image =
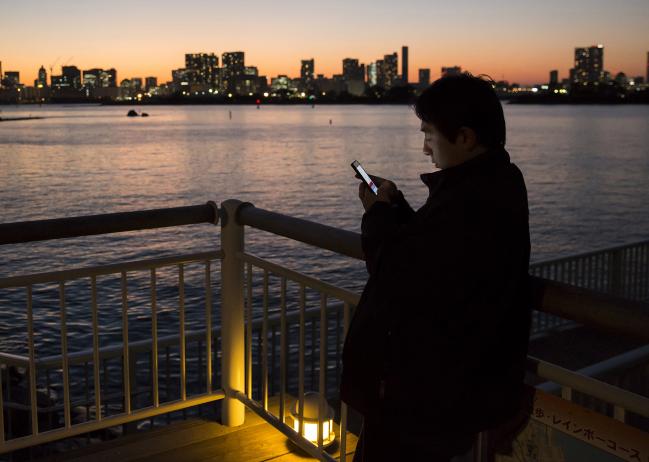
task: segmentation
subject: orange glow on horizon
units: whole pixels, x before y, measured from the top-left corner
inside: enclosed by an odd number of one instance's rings
[[[315,72],[329,77],[342,71],[342,59],[351,57],[367,64],[393,52],[401,53],[401,45],[409,45],[409,81],[417,82],[419,68],[430,68],[432,80],[439,78],[441,67],[457,65],[475,74],[489,74],[493,79],[526,84],[547,82],[550,70],[558,69],[560,78],[566,78],[573,63],[575,47],[604,43],[604,68],[614,74],[623,70],[628,76],[645,75],[646,54],[649,49],[645,25],[649,17],[649,3],[627,0],[609,4],[584,0],[546,0],[542,8],[530,0],[504,0],[495,4],[467,0],[451,4],[411,0],[395,5],[389,2],[330,0],[326,9],[295,0],[287,0],[280,12],[260,0],[250,0],[245,6],[234,4],[216,4],[202,0],[189,0],[181,12],[168,0],[160,0],[155,3],[118,0],[108,3],[91,0],[81,3],[58,0],[23,0],[4,5],[0,23],[3,39],[0,57],[4,71],[20,71],[22,84],[32,85],[41,65],[59,75],[61,65],[67,63],[83,69],[115,67],[119,81],[125,78],[155,76],[160,83],[171,80],[171,69],[184,67],[184,53],[213,52],[220,57],[225,51],[245,51],[247,65],[257,66],[260,74],[270,78],[282,74],[298,78],[301,59],[315,58]]]

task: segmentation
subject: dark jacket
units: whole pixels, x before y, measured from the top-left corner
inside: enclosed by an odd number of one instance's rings
[[[377,202],[363,215],[362,242],[369,278],[351,323],[344,347],[341,399],[369,419],[399,419],[432,431],[476,432],[500,424],[515,414],[520,404],[531,317],[531,302],[528,270],[530,250],[527,194],[523,176],[504,149],[494,149],[458,166],[421,176],[430,193],[425,205],[414,212],[401,195],[395,204]]]

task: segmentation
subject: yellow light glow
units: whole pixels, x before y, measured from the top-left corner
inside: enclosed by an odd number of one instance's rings
[[[263,95],[264,97],[268,97],[269,95],[269,93],[268,92],[264,92]]]
[[[231,98],[232,97],[232,93],[228,93],[228,97]]]
[[[318,439],[318,426],[317,422],[315,423],[305,422],[303,428],[303,436],[307,439],[317,445]],[[323,422],[323,442],[326,443],[331,439],[332,434],[331,430],[332,426],[332,419],[327,421]],[[299,432],[299,423],[298,419],[294,419],[293,423],[293,427],[296,432]]]

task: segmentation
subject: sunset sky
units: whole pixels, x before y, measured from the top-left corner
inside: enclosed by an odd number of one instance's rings
[[[416,81],[418,68],[431,68],[431,77],[438,78],[441,66],[459,65],[469,71],[524,84],[547,82],[549,69],[559,69],[560,78],[566,77],[573,60],[574,46],[605,45],[604,67],[614,74],[623,70],[628,76],[644,75],[649,43],[649,0],[621,0],[473,1],[457,0],[446,3],[433,0],[332,0],[316,2],[242,0],[226,2],[198,0],[175,1],[105,0],[2,1],[0,5],[0,55],[3,71],[19,70],[22,83],[32,84],[40,64],[47,68],[57,60],[53,73],[60,74],[60,65],[68,63],[83,69],[116,67],[119,80],[132,77],[157,76],[161,83],[171,79],[171,69],[184,66],[184,54],[190,52],[245,51],[246,65],[257,65],[261,74],[270,78],[279,74],[299,77],[300,59],[315,58],[315,72],[329,76],[342,71],[341,59],[349,57],[368,63],[408,45],[410,50],[409,80]]]

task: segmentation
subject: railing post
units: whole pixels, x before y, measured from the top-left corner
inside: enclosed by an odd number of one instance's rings
[[[226,397],[223,401],[221,415],[222,424],[229,426],[237,426],[243,424],[245,411],[244,404],[232,396],[232,392],[237,391],[243,392],[245,384],[245,366],[244,305],[243,301],[244,289],[244,267],[242,259],[238,257],[238,253],[244,251],[244,228],[237,223],[236,216],[240,207],[245,204],[237,200],[227,200],[221,204],[221,244],[223,255],[221,262],[222,294],[221,330],[222,352],[222,386],[226,393]]]
[[[622,282],[622,250],[614,250],[609,253],[608,266],[608,278],[609,282],[608,291],[611,294],[621,296],[623,291]]]

